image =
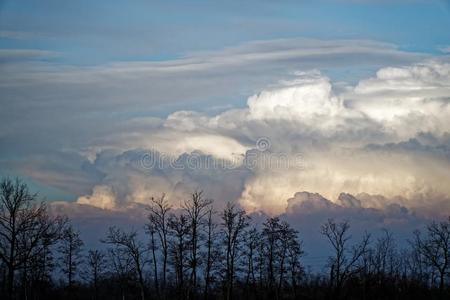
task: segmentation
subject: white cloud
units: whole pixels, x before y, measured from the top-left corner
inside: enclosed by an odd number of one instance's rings
[[[88,195],[78,198],[77,203],[82,204],[86,204],[104,209],[112,209],[116,208],[116,199],[111,186],[99,185],[96,185],[93,190],[92,195]]]
[[[80,196],[79,202],[105,208],[120,207],[132,202],[146,203],[150,197],[166,192],[177,202],[194,189],[202,188],[221,201],[237,199],[247,209],[278,213],[284,211],[289,197],[301,190],[316,192],[337,201],[340,192],[378,194],[385,196],[384,200],[369,202],[378,208],[395,198],[408,208],[425,207],[423,198],[436,199],[450,196],[445,179],[450,178],[450,158],[442,150],[446,144],[444,137],[450,130],[450,64],[446,58],[436,59],[410,64],[423,56],[401,52],[393,45],[367,41],[326,41],[302,39],[253,42],[213,52],[199,53],[170,61],[120,63],[94,67],[66,67],[44,64],[8,64],[0,77],[0,84],[5,96],[17,100],[8,102],[0,114],[2,125],[0,139],[4,145],[19,145],[32,134],[35,141],[27,151],[46,153],[50,148],[79,153],[77,158],[57,160],[53,163],[39,162],[43,155],[34,154],[20,166],[27,174],[41,181],[74,191]],[[197,155],[240,164],[255,153],[255,142],[262,137],[268,138],[271,144],[266,154],[283,155],[291,160],[302,154],[304,168],[277,169],[260,167],[249,170],[243,166],[231,171],[200,168],[179,170],[168,168],[150,171],[137,168],[132,163],[148,150],[155,150],[186,165],[186,160]],[[255,89],[261,91],[248,98],[246,107],[226,110],[215,115],[194,111],[177,110],[165,118],[145,117],[146,113],[132,113],[144,109],[152,110],[157,103],[215,97],[230,99],[231,95],[253,94]],[[390,62],[393,66],[381,68],[372,78],[360,80],[355,86],[339,84],[315,69],[354,66],[369,61],[368,56],[383,65]],[[124,111],[119,117],[106,118],[107,112]],[[419,144],[392,146],[416,138]],[[72,170],[68,176],[58,176],[67,165]],[[431,146],[424,139],[423,131],[435,140]],[[93,195],[86,194],[90,182]],[[83,164],[82,172],[75,170],[77,165]],[[70,182],[76,183],[77,187],[70,189]],[[259,153],[258,164],[265,157]],[[293,71],[310,69],[314,65],[313,71]],[[77,95],[69,100],[65,95]],[[31,123],[21,122],[26,117]]]
[[[372,119],[384,125],[386,129],[404,139],[408,138],[421,131],[441,134],[450,131],[450,124],[448,120],[450,116],[450,64],[446,61],[428,61],[423,63],[402,67],[395,67],[383,68],[377,72],[376,77],[361,81],[352,92],[346,95],[351,101],[351,107],[366,114]]]
[[[445,46],[447,47],[442,47],[438,49],[443,53],[448,54],[450,53],[450,46]]]
[[[260,120],[273,119],[286,119],[292,121],[298,120],[304,122],[316,116],[329,116],[333,117],[341,112],[343,108],[340,99],[336,97],[332,94],[332,87],[329,79],[323,76],[317,71],[303,73],[297,73],[298,78],[292,81],[285,82],[284,86],[280,88],[272,90],[266,90],[248,99],[249,117]]]
[[[119,152],[139,147],[156,149],[186,163],[199,152],[202,159],[209,157],[236,162],[238,166],[231,170],[205,168],[203,164],[198,168],[178,170],[169,167],[147,173],[135,168],[131,170],[125,169],[123,164],[117,165],[126,153],[107,159],[111,167],[101,169],[107,176],[102,185],[123,186],[115,195],[121,205],[132,202],[146,203],[151,195],[167,192],[177,201],[194,189],[202,188],[221,201],[237,199],[249,211],[261,210],[270,213],[282,213],[288,204],[287,199],[300,190],[316,192],[344,206],[360,207],[382,209],[391,205],[401,205],[413,210],[429,207],[431,212],[442,203],[439,199],[450,199],[450,189],[446,181],[450,176],[450,144],[446,139],[448,111],[449,64],[428,61],[419,64],[396,68],[382,68],[374,78],[364,80],[343,94],[335,91],[331,80],[317,71],[298,73],[295,80],[282,82],[249,98],[247,108],[229,110],[214,116],[193,112],[182,111],[171,114],[164,122],[148,131],[142,131],[132,139],[112,139],[105,147],[115,147]],[[299,153],[303,159],[301,167],[277,168],[267,164],[267,158],[286,158],[293,161]],[[266,137],[270,143],[268,152],[259,152],[255,144],[259,137]],[[384,195],[378,198],[372,196],[359,199],[339,196],[343,191],[355,195]],[[249,159],[257,159],[256,167],[251,169],[238,165]],[[103,161],[100,156],[95,164],[104,165]],[[102,198],[90,202],[103,204]],[[426,117],[428,122],[419,123]],[[88,203],[86,196],[81,202]]]

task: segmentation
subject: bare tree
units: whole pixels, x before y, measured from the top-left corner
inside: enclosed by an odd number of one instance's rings
[[[276,257],[278,249],[280,226],[280,221],[278,217],[268,218],[263,225],[263,229],[262,234],[264,240],[262,245],[261,252],[260,256],[263,261],[261,262],[264,266],[264,260],[267,261],[266,265],[267,273],[266,277],[268,288],[270,293],[273,294],[274,290],[275,282],[275,271]]]
[[[22,275],[22,286],[21,290],[25,297],[28,297],[29,293],[38,292],[39,287],[34,285],[37,284],[51,281],[51,273],[54,267],[52,249],[58,241],[62,229],[65,225],[68,219],[59,217],[53,218],[49,217],[45,211],[34,220],[27,231],[23,231],[19,234],[18,239],[19,243],[17,249],[22,249],[24,262],[20,268]]]
[[[59,247],[59,251],[61,255],[60,260],[60,264],[61,270],[67,277],[67,283],[69,288],[73,288],[73,283],[79,267],[82,262],[82,249],[84,244],[79,235],[79,232],[75,230],[72,225],[68,224],[64,229],[62,233]]]
[[[261,236],[256,228],[252,228],[246,232],[246,235],[244,243],[244,252],[246,263],[245,287],[246,291],[246,298],[250,298],[250,291],[256,292],[256,278],[255,274],[256,256],[259,244],[261,243]]]
[[[380,282],[385,279],[392,280],[392,278],[398,271],[398,266],[400,263],[397,257],[397,248],[395,240],[392,233],[388,229],[383,229],[382,232],[383,232],[382,236],[378,237],[375,244],[373,254],[372,262],[374,271],[376,275],[379,283]]]
[[[87,262],[87,270],[86,275],[90,282],[94,290],[94,299],[97,300],[98,298],[98,290],[99,281],[103,275],[105,270],[106,264],[105,254],[99,250],[89,250],[86,260]]]
[[[358,245],[349,246],[351,237],[348,232],[350,227],[349,223],[345,221],[338,223],[331,219],[321,226],[321,232],[328,240],[332,246],[334,254],[329,260],[330,268],[330,284],[333,292],[332,297],[339,300],[342,296],[342,289],[346,281],[360,270],[360,266],[358,264],[360,260],[366,252],[368,248],[370,236],[366,234]]]
[[[269,259],[267,254],[267,250],[270,245],[264,232],[262,233],[261,234],[261,238],[259,243],[257,243],[255,263],[256,263],[255,269],[256,268],[258,280],[258,290],[262,291],[265,287],[265,285],[268,280],[268,267],[267,268]]]
[[[46,289],[50,288],[52,284],[52,273],[54,272],[55,264],[53,250],[55,243],[54,238],[46,239],[45,238],[41,240],[41,246],[36,249],[35,254],[32,254],[27,260],[21,269],[23,280],[21,289],[26,298],[37,298],[39,294],[44,293]]]
[[[177,216],[173,215],[170,216],[168,224],[169,228],[169,233],[171,237],[170,246],[170,253],[171,259],[175,273],[176,284],[179,299],[185,298],[185,285],[184,281],[185,275],[185,256],[188,250],[188,237],[190,230],[189,222],[185,215],[182,214]]]
[[[222,220],[222,232],[224,237],[225,251],[225,297],[227,300],[232,299],[233,293],[233,286],[235,274],[235,269],[237,254],[238,256],[239,247],[245,232],[245,228],[249,225],[249,219],[244,210],[237,208],[234,204],[228,203],[226,207],[223,211],[221,216]]]
[[[154,280],[154,284],[156,291],[157,294],[159,294],[159,290],[158,271],[158,266],[156,253],[157,249],[156,241],[155,236],[157,231],[155,227],[152,223],[150,223],[146,225],[146,231],[150,236],[150,249],[152,254],[153,272]]]
[[[206,241],[205,245],[206,249],[206,262],[204,276],[205,280],[204,295],[204,299],[207,300],[209,296],[210,286],[213,279],[212,275],[215,263],[214,263],[218,256],[219,249],[216,248],[217,244],[215,241],[217,237],[217,224],[214,222],[213,217],[214,213],[212,207],[211,207],[208,212],[205,232],[206,236]]]
[[[411,240],[409,243],[410,249],[403,249],[402,254],[403,262],[405,270],[405,274],[413,281],[418,282],[428,282],[428,277],[431,272],[430,267],[421,253],[422,252],[420,248],[417,244],[415,240]]]
[[[299,259],[304,255],[303,244],[297,237],[297,233],[291,236],[287,243],[287,262],[290,274],[291,280],[291,285],[293,293],[293,298],[297,298],[297,288],[300,280],[300,276],[301,276],[303,272],[303,268]]]
[[[140,288],[141,300],[145,300],[145,285],[143,272],[146,262],[145,258],[147,250],[145,246],[138,240],[137,232],[134,229],[127,233],[113,226],[114,227],[110,227],[106,239],[101,241],[105,243],[114,245],[120,249],[122,249],[124,254],[128,255],[132,260],[134,264],[134,268],[136,272],[138,279],[138,283]]]
[[[386,230],[371,244],[367,233],[360,241],[352,242],[349,223],[329,220],[321,228],[321,233],[329,243],[331,251],[327,266],[327,274],[317,272],[311,267],[304,269],[302,265],[303,245],[295,229],[278,217],[267,218],[261,227],[249,227],[250,219],[242,209],[229,203],[220,213],[214,213],[211,200],[204,199],[201,192],[193,194],[191,199],[184,201],[181,210],[173,212],[164,198],[154,199],[149,210],[149,220],[145,227],[150,235],[150,245],[134,230],[126,231],[112,226],[103,242],[109,245],[104,255],[100,250],[91,250],[86,254],[82,280],[78,278],[83,243],[78,233],[69,223],[67,218],[51,217],[45,205],[36,201],[36,195],[29,193],[27,187],[19,180],[0,180],[0,299],[59,299],[62,295],[75,299],[85,298],[88,291],[93,299],[103,298],[124,300],[137,298],[168,299],[205,299],[233,298],[258,299],[409,299],[435,299],[448,297],[448,281],[450,277],[450,219],[432,223],[416,233],[406,249],[397,245],[392,233]],[[70,287],[79,286],[68,293],[66,287],[55,283],[54,261],[58,261],[62,269],[61,274]],[[147,272],[149,281],[155,279],[156,294],[152,283],[147,287]]]
[[[108,256],[109,268],[111,273],[110,278],[116,279],[120,288],[121,299],[125,300],[126,296],[126,291],[128,280],[133,277],[136,273],[133,260],[129,254],[128,256],[128,251],[120,246],[116,246],[113,248],[108,249]]]
[[[213,201],[209,199],[205,199],[203,196],[203,191],[193,193],[190,199],[186,200],[183,204],[183,208],[187,216],[189,221],[190,233],[190,249],[189,264],[191,269],[190,282],[190,290],[191,298],[195,298],[197,291],[197,274],[198,270],[199,260],[198,254],[200,245],[199,246],[200,236],[200,229],[203,224],[204,219],[207,215],[211,205]]]
[[[158,235],[161,247],[162,257],[162,288],[164,291],[166,284],[166,273],[167,269],[168,249],[168,216],[170,209],[171,211],[171,206],[165,198],[164,194],[159,198],[151,198],[151,204],[148,209],[149,209],[149,221],[152,225]]]
[[[279,248],[277,252],[277,256],[278,282],[276,297],[277,299],[280,298],[281,292],[282,287],[285,280],[285,274],[288,267],[290,267],[291,274],[292,276],[297,276],[301,267],[299,259],[303,255],[303,251],[300,243],[298,239],[298,232],[292,228],[290,226],[287,222],[282,222],[279,227]],[[292,280],[295,287],[295,277],[293,277]]]
[[[263,226],[262,236],[263,240],[262,250],[262,259],[265,259],[267,287],[271,296],[277,299],[280,297],[281,291],[286,279],[286,274],[289,269],[291,275],[298,275],[300,268],[300,257],[303,253],[300,242],[298,239],[298,232],[292,228],[290,226],[287,222],[282,221],[277,217],[267,219]],[[291,283],[294,283],[291,278]]]
[[[13,180],[6,178],[1,180],[0,185],[0,260],[6,265],[7,271],[7,292],[9,299],[13,298],[15,275],[16,271],[22,268],[26,268],[27,262],[41,255],[45,249],[56,242],[63,220],[60,218],[52,218],[47,215],[47,206],[43,203],[36,204],[37,194],[31,194],[28,189],[27,185],[17,178]]]
[[[415,243],[420,254],[424,258],[425,262],[438,272],[439,278],[439,289],[442,295],[444,291],[445,283],[445,278],[449,271],[450,263],[450,217],[448,220],[437,223],[433,222],[426,227],[426,236],[422,237],[421,233],[418,231],[415,232]]]

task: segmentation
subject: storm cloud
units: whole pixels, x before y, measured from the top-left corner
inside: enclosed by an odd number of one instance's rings
[[[361,80],[354,85],[338,86],[332,79],[317,70],[296,72],[293,79],[276,82],[247,100],[247,107],[227,109],[217,114],[195,111],[175,111],[165,118],[141,117],[129,120],[121,131],[107,133],[75,154],[82,161],[84,176],[96,178],[89,192],[80,194],[77,202],[115,210],[133,203],[147,203],[151,196],[167,193],[175,205],[193,190],[205,189],[209,197],[217,199],[219,203],[235,200],[249,211],[263,211],[270,214],[281,214],[289,205],[289,199],[299,191],[318,193],[336,202],[342,192],[365,196],[358,200],[363,207],[381,209],[397,205],[427,215],[444,214],[450,211],[448,203],[450,192],[446,179],[450,177],[448,122],[450,115],[449,97],[450,93],[450,64],[444,57],[396,67],[381,68],[374,77]],[[23,169],[33,171],[33,163]],[[152,165],[148,166],[148,155],[151,155]]]

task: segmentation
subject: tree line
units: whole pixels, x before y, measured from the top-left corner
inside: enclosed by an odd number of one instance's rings
[[[420,299],[443,299],[449,296],[450,246],[450,221],[432,222],[421,231],[414,232],[406,248],[399,247],[390,231],[386,230],[376,238],[367,233],[360,239],[351,238],[349,222],[330,219],[323,224],[319,232],[329,244],[329,257],[323,271],[308,270],[303,266],[304,247],[299,234],[290,224],[277,217],[268,217],[263,224],[256,226],[249,215],[237,205],[229,203],[220,212],[214,209],[212,200],[205,198],[202,192],[195,192],[182,203],[181,208],[174,209],[165,197],[151,198],[145,228],[126,230],[112,225],[101,239],[104,246],[99,249],[86,249],[80,235],[66,216],[51,216],[45,203],[38,201],[38,195],[30,193],[26,184],[19,179],[3,178],[0,183],[0,299],[94,299],[204,299]]]

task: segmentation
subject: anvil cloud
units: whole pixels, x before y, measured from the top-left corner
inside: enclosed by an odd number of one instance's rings
[[[167,192],[175,204],[193,189],[205,189],[211,197],[221,201],[236,200],[249,211],[261,210],[271,214],[284,212],[288,204],[287,200],[300,191],[316,192],[330,199],[337,199],[341,192],[368,196],[360,197],[361,206],[382,209],[389,205],[396,204],[428,214],[449,213],[450,186],[447,181],[450,176],[450,101],[450,63],[444,59],[431,59],[409,65],[381,68],[374,77],[361,80],[355,85],[336,88],[333,81],[318,71],[296,72],[294,79],[280,82],[248,98],[247,107],[239,109],[230,109],[214,115],[193,111],[177,111],[134,135],[117,136],[102,145],[86,150],[91,154],[92,167],[105,175],[91,193],[80,197],[78,203],[114,209],[135,202],[146,203],[151,195]],[[301,166],[273,168],[258,164],[252,169],[244,165],[246,158],[269,156],[295,159],[300,153],[302,159]],[[181,169],[168,165],[158,169],[146,168],[139,163],[149,150],[176,159]],[[189,165],[189,157],[234,162],[232,169]],[[262,136],[270,142],[269,148],[262,152],[258,151],[257,142]]]

